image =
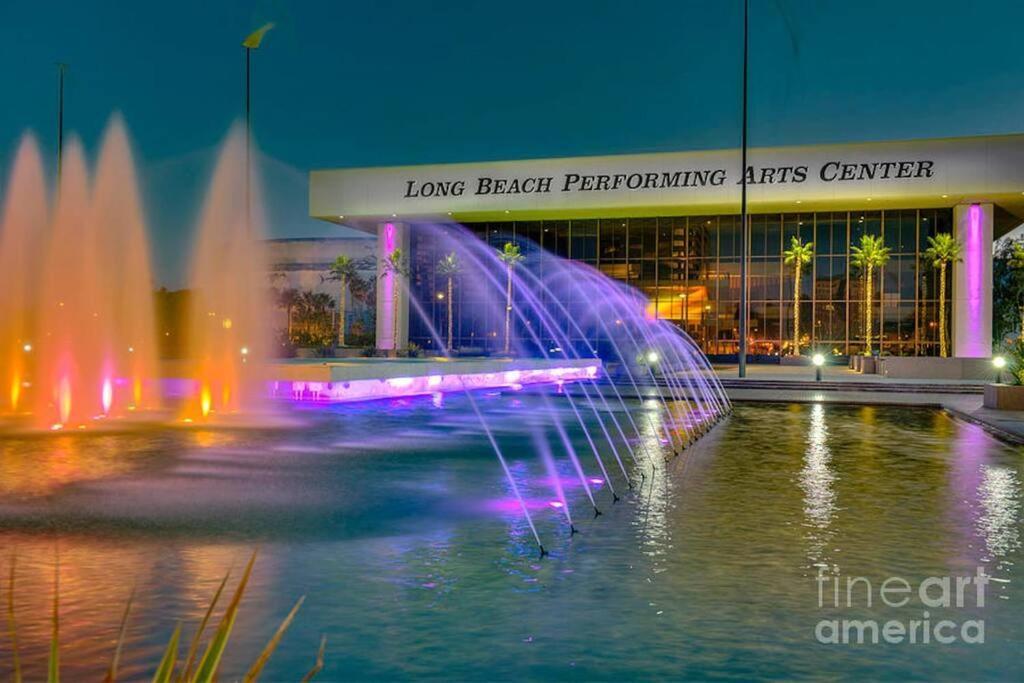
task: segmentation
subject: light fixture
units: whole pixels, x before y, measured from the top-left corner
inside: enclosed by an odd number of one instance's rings
[[[812,357],[812,363],[816,366],[821,366],[825,363],[825,358],[823,354],[819,353],[815,353]]]
[[[998,369],[1003,369],[1006,365],[1006,361],[1005,357],[1001,356],[995,356],[992,360],[993,365]]]
[[[32,351],[32,345],[29,343],[25,343],[23,346],[23,351],[27,353]]]
[[[646,359],[649,364],[654,364],[658,362],[659,356],[657,352],[653,351],[649,351],[646,355]]]

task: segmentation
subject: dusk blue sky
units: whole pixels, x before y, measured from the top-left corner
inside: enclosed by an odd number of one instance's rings
[[[7,163],[22,131],[34,129],[52,166],[55,147],[56,61],[70,63],[66,94],[66,128],[79,132],[92,155],[109,113],[121,110],[135,142],[154,248],[158,284],[181,286],[193,224],[218,144],[243,109],[243,37],[266,20],[277,24],[254,59],[254,128],[262,152],[272,236],[338,235],[338,229],[306,217],[306,173],[311,168],[560,156],[731,147],[739,143],[741,1],[560,0],[503,2],[405,0],[100,2],[8,2],[0,3],[0,162],[0,189],[6,184]],[[751,146],[1022,132],[1024,54],[1018,42],[1024,7],[1020,2],[916,0],[751,0]]]

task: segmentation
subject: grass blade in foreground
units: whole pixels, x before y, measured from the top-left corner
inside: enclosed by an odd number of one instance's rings
[[[22,680],[18,647],[17,630],[14,606],[15,572],[15,559],[12,555],[10,570],[10,576],[8,586],[7,618],[8,624],[8,629],[12,647],[13,679],[14,683],[21,683]]]
[[[123,645],[125,638],[128,618],[134,598],[135,591],[134,586],[129,597],[122,618],[119,630],[117,642],[115,648],[113,659],[105,679],[103,683],[114,683],[117,678],[117,672],[119,665]]]
[[[239,605],[249,580],[256,557],[256,552],[254,552],[248,563],[237,587],[234,595],[224,615],[199,664],[198,670],[194,679],[198,683],[209,683],[213,681],[219,667],[220,660],[229,638],[237,615]]]
[[[324,657],[326,642],[326,635],[323,635],[319,647],[316,661],[312,669],[301,679],[301,683],[307,683],[312,680],[322,669],[324,664]]]
[[[59,579],[60,563],[58,554],[55,566],[53,602],[52,627],[52,633],[48,665],[48,683],[59,683],[60,676],[59,673],[60,664],[59,655]]]
[[[181,630],[181,624],[179,623],[174,631],[165,651],[159,666],[153,678],[153,683],[170,683],[177,657]]]
[[[259,675],[278,645],[285,632],[290,625],[305,599],[304,595],[298,600],[257,659],[243,679],[243,683],[253,683],[258,680]]]
[[[195,661],[201,639],[230,575],[230,570],[224,577],[215,593],[207,610],[198,628],[191,641],[184,666],[178,680],[183,681],[191,680],[191,671]]]

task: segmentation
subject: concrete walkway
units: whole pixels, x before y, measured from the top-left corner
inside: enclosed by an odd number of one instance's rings
[[[861,405],[884,405],[930,407],[944,410],[954,416],[979,425],[1003,440],[1024,445],[1024,412],[991,410],[982,407],[981,390],[985,383],[975,380],[922,380],[892,379],[876,375],[864,375],[840,366],[823,367],[823,384],[816,388],[814,367],[766,365],[748,365],[746,378],[738,379],[736,365],[714,367],[733,402],[822,402]]]

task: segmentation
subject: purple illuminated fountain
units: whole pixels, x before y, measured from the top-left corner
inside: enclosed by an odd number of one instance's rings
[[[601,514],[595,498],[595,488],[606,485],[614,503],[619,497],[616,480],[633,489],[635,477],[642,478],[668,456],[679,455],[731,411],[731,404],[706,357],[687,334],[672,323],[652,317],[648,300],[638,291],[608,277],[588,265],[558,257],[525,240],[498,240],[496,244],[514,244],[523,258],[510,260],[507,248],[499,249],[476,238],[460,225],[416,226],[426,232],[436,255],[453,255],[462,265],[461,282],[472,283],[472,304],[457,311],[460,326],[483,331],[493,339],[504,333],[503,345],[514,358],[538,358],[557,364],[600,359],[603,370],[556,381],[559,391],[540,393],[548,424],[531,423],[534,445],[551,475],[556,454],[568,458],[596,516]],[[438,330],[450,327],[454,321],[431,319],[416,296],[409,292],[413,318],[418,318],[429,332],[431,347],[450,357],[449,345]],[[459,388],[467,395],[487,434],[532,531],[530,506],[520,498],[505,459],[465,382]],[[561,482],[556,476],[551,506],[564,512],[571,532],[576,531]],[[586,463],[591,459],[600,476],[588,476]],[[574,443],[569,432],[582,433],[585,444]]]

